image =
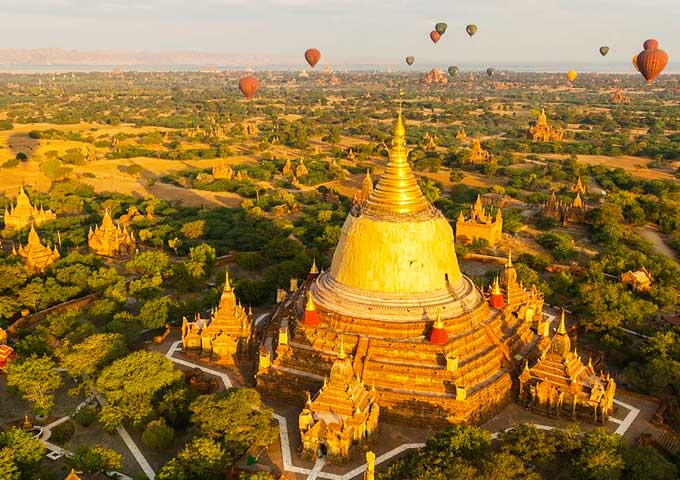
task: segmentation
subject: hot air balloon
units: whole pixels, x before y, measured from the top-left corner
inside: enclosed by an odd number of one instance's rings
[[[494,74],[495,73],[495,69],[490,67],[488,68],[487,68],[486,72],[489,78],[491,78]]]
[[[320,59],[321,55],[319,50],[314,48],[309,48],[311,49],[306,50],[304,55],[306,60],[311,67],[312,67],[313,69]]]
[[[602,56],[606,56],[609,51],[609,47],[605,46],[601,46],[599,49],[599,51]]]
[[[477,31],[477,27],[475,24],[471,24],[466,26],[466,31],[471,38]]]
[[[433,43],[437,43],[441,37],[441,35],[435,30],[434,30],[430,32],[430,37]]]
[[[249,100],[253,97],[259,87],[259,83],[257,79],[253,76],[248,75],[241,78],[239,82],[239,88],[244,96]]]
[[[447,24],[443,22],[440,22],[435,25],[435,30],[441,35],[443,35],[445,32],[447,28]]]
[[[567,78],[570,83],[574,82],[574,81],[577,77],[577,72],[573,70],[569,70],[567,73]]]
[[[448,72],[450,76],[455,77],[458,75],[459,70],[457,66],[449,66],[448,68]]]
[[[413,64],[414,62],[414,57],[412,56],[407,56],[406,58],[406,62],[409,66]]]
[[[636,71],[639,71],[639,69],[637,65],[637,55],[634,55],[632,58],[632,63]]]
[[[657,40],[653,39],[649,39],[643,43],[644,50],[637,55],[636,64],[639,71],[647,81],[648,84],[651,84],[665,68],[668,62],[668,56],[666,52],[658,48],[659,44]]]

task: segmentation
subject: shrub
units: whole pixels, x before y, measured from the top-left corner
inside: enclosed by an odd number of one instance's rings
[[[165,423],[164,419],[158,419],[150,422],[147,426],[142,435],[142,441],[145,446],[154,450],[165,450],[171,447],[173,443],[175,431]]]
[[[80,408],[71,418],[77,422],[83,427],[87,427],[96,421],[98,417],[98,408],[94,405],[87,405]]]
[[[75,432],[75,424],[70,419],[64,422],[51,429],[50,441],[54,443],[63,445],[70,440],[73,436]]]
[[[15,158],[11,159],[10,159],[4,162],[2,165],[3,168],[11,168],[19,165],[19,160]]]

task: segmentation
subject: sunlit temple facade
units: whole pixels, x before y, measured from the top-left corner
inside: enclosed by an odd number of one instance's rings
[[[607,374],[594,372],[591,360],[585,366],[572,343],[565,326],[565,318],[563,309],[558,328],[550,339],[546,331],[543,339],[539,344],[540,357],[530,366],[528,359],[519,377],[520,385],[520,400],[529,407],[550,414],[571,416],[572,418],[583,417],[596,423],[605,423],[614,408],[613,404],[616,387],[614,380]]]
[[[48,245],[43,245],[34,227],[32,225],[28,236],[28,240],[25,246],[20,243],[17,249],[13,245],[12,255],[22,258],[27,265],[33,269],[41,272],[61,258],[56,246],[52,247]]]
[[[88,233],[88,245],[91,251],[98,255],[114,257],[130,255],[135,252],[136,242],[133,233],[127,230],[126,226],[115,225],[112,218],[109,210],[107,209],[104,214],[101,225],[95,226],[94,231],[91,226]]]
[[[490,246],[492,246],[502,239],[502,230],[503,222],[502,213],[500,208],[496,209],[496,214],[487,213],[479,195],[471,207],[469,217],[465,216],[461,210],[456,223],[456,231],[455,236],[456,242],[463,244],[471,244],[477,239],[482,239],[487,241]]]
[[[486,150],[482,148],[481,143],[479,138],[475,138],[471,146],[470,151],[469,160],[471,164],[476,164],[484,162],[489,161],[491,157],[490,153]]]
[[[309,394],[304,408],[299,416],[299,426],[304,454],[315,457],[319,454],[342,458],[349,457],[351,446],[365,442],[376,430],[378,425],[379,409],[375,391],[369,389],[355,375],[352,360],[344,353],[344,345],[341,338],[340,349],[337,360],[332,365],[329,378],[324,380],[324,384],[313,399]]]
[[[558,223],[565,225],[570,223],[575,224],[580,224],[585,223],[587,213],[589,209],[588,205],[582,200],[580,192],[576,192],[574,199],[570,203],[566,203],[558,199],[554,191],[553,191],[549,200],[542,205],[540,209],[540,216],[551,219]]]
[[[553,127],[548,124],[544,108],[538,116],[536,123],[529,128],[528,135],[533,141],[547,142],[562,141],[565,132],[562,129]]]
[[[252,312],[246,312],[245,308],[238,303],[227,272],[225,283],[218,307],[213,309],[209,319],[201,318],[198,313],[193,323],[184,318],[182,322],[182,342],[183,350],[198,352],[219,363],[231,364],[240,359],[249,358],[251,354],[253,327]]]
[[[400,113],[396,123],[387,165],[376,186],[365,200],[354,205],[346,220],[329,270],[320,273],[314,268],[300,286],[295,282],[289,293],[279,291],[278,303],[262,336],[256,385],[265,396],[303,398],[303,392],[319,392],[338,360],[351,367],[355,379],[373,390],[382,415],[415,419],[428,423],[470,423],[489,418],[511,399],[513,378],[520,371],[526,357],[540,338],[533,331],[542,318],[543,297],[534,289],[528,290],[518,283],[511,261],[496,287],[505,300],[491,305],[487,294],[461,273],[455,253],[453,231],[444,215],[425,199],[408,164],[404,124]]]
[[[30,200],[22,186],[20,190],[14,205],[11,204],[5,211],[4,216],[4,229],[8,231],[17,231],[22,229],[31,225],[39,226],[48,221],[56,219],[56,214],[49,210],[45,210],[42,206],[36,207],[31,204]]]

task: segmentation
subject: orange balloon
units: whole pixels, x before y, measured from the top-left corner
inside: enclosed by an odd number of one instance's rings
[[[573,82],[577,77],[577,72],[573,70],[569,70],[567,74],[567,78],[569,82]]]
[[[314,48],[313,48],[306,50],[304,55],[306,60],[311,67],[312,67],[313,69],[320,59],[321,55],[319,50]]]
[[[636,64],[640,72],[647,81],[648,84],[651,84],[665,68],[668,63],[668,56],[666,52],[658,48],[659,42],[654,39],[650,39],[644,42],[644,50],[637,55]]]
[[[253,76],[245,76],[240,79],[239,84],[239,88],[244,96],[249,100],[254,96],[259,87],[259,83],[257,79]]]
[[[430,32],[430,37],[433,43],[437,43],[441,37],[441,35],[435,30],[434,30]]]

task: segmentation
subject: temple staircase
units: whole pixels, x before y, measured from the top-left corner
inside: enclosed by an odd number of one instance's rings
[[[356,350],[354,356],[353,368],[355,376],[361,379],[363,376],[366,358],[368,353],[369,345],[370,341],[368,337],[360,337],[357,343]]]
[[[497,346],[502,353],[506,361],[510,364],[512,363],[511,355],[509,348],[506,343],[501,341],[488,324],[483,324],[483,329],[487,337],[491,342],[493,344]]]

